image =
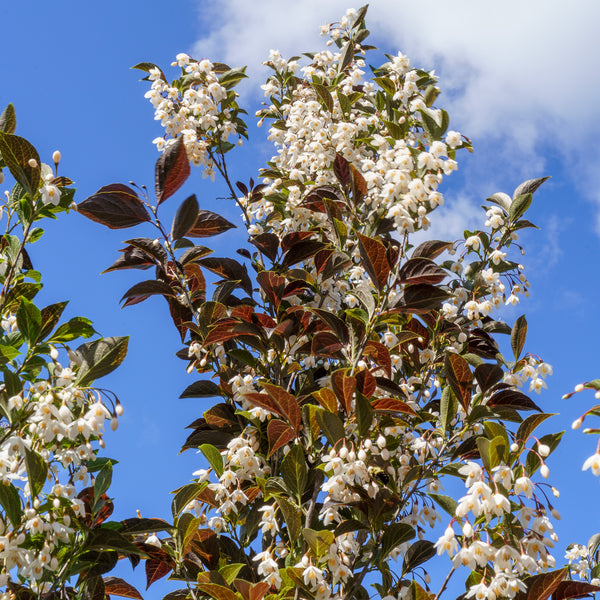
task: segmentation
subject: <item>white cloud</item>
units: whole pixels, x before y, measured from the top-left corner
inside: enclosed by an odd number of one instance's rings
[[[419,2],[400,0],[376,0],[370,5],[367,22],[376,44],[387,49],[401,50],[410,57],[414,65],[437,70],[443,94],[441,101],[451,114],[452,126],[472,138],[480,154],[477,164],[500,164],[503,169],[510,168],[511,176],[526,178],[542,174],[545,155],[552,154],[559,157],[566,169],[578,173],[573,183],[583,195],[600,204],[600,200],[591,194],[593,174],[588,148],[597,146],[595,141],[600,134],[600,120],[596,116],[597,99],[600,93],[600,71],[596,64],[600,42],[596,26],[600,18],[600,3],[580,0],[567,5],[557,0],[506,0],[500,3],[466,0],[456,3]],[[276,3],[264,0],[203,0],[199,5],[201,28],[193,53],[223,60],[233,65],[248,64],[251,75],[265,74],[259,66],[272,48],[279,48],[285,56],[319,47],[318,26],[339,19],[347,7],[346,1],[301,0]]]

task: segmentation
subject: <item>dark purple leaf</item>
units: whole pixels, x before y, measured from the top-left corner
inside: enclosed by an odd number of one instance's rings
[[[210,237],[222,233],[236,226],[221,216],[213,212],[206,210],[199,210],[195,223],[187,232],[186,236],[195,238]]]
[[[173,195],[185,182],[189,176],[190,172],[190,167],[185,147],[183,142],[183,138],[179,137],[175,142],[168,145],[156,163],[155,174],[155,189],[159,205]]]
[[[83,215],[91,220],[102,224],[112,229],[119,229],[131,227],[151,220],[149,214],[135,191],[124,184],[112,184],[103,187],[94,194],[79,204],[77,210]]]
[[[171,239],[176,240],[186,236],[186,235],[192,228],[196,222],[198,217],[199,209],[198,203],[195,195],[191,195],[180,205],[176,213],[172,224],[171,233]]]

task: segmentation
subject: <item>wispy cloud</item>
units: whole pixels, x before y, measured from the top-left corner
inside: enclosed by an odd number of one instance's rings
[[[600,205],[600,199],[590,191],[594,180],[593,163],[587,158],[600,133],[596,99],[600,93],[600,72],[596,64],[600,43],[596,28],[600,17],[600,3],[577,1],[569,5],[557,0],[506,0],[500,3],[463,0],[459,3],[410,2],[403,0],[378,0],[369,7],[368,25],[380,47],[399,49],[411,57],[413,64],[437,71],[441,78],[444,106],[450,111],[453,126],[473,139],[486,164],[498,164],[515,177],[541,175],[545,157],[551,153],[558,157],[566,169],[578,174],[572,182],[582,195]],[[216,57],[236,65],[247,63],[253,76],[262,73],[260,65],[271,48],[279,48],[285,56],[318,47],[318,25],[339,19],[347,7],[347,1],[302,0],[275,3],[265,0],[203,0],[198,4],[200,28],[194,51],[197,55]]]

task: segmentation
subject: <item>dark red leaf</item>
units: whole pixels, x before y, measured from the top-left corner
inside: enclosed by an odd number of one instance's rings
[[[145,561],[145,568],[147,585],[146,589],[148,589],[150,585],[168,574],[173,568],[171,564],[167,559],[157,558],[151,558]]]
[[[223,403],[218,403],[206,411],[205,411],[203,415],[208,425],[215,429],[221,429],[230,430],[239,429],[237,419],[234,410],[230,405]]]
[[[132,598],[138,600],[143,600],[143,598],[138,590],[133,586],[122,579],[117,577],[104,577],[105,593],[116,595],[121,597]]]
[[[366,181],[363,176],[354,166],[355,165],[351,165],[352,186],[353,194],[353,200],[355,205],[359,204],[367,193],[367,185]]]
[[[344,158],[340,155],[336,154],[333,165],[334,174],[343,187],[347,187],[350,182],[350,163]]]
[[[124,242],[142,251],[150,257],[155,258],[161,265],[167,262],[168,258],[167,252],[165,250],[158,240],[147,238],[132,238]]]
[[[269,442],[269,457],[279,449],[287,444],[295,438],[296,434],[290,426],[278,419],[270,419],[267,429],[267,434]]]
[[[285,254],[281,263],[282,267],[288,267],[312,257],[318,252],[327,246],[327,243],[314,240],[299,241],[289,249]]]
[[[506,389],[498,392],[491,397],[487,402],[487,406],[491,408],[497,407],[502,408],[511,408],[517,410],[536,410],[541,412],[541,409],[527,396],[523,393],[519,391],[511,389]]]
[[[176,240],[186,236],[197,221],[199,210],[198,202],[195,195],[191,195],[180,205],[174,217],[171,230],[171,236],[172,240]]]
[[[474,374],[482,393],[484,394],[495,384],[502,380],[503,376],[503,372],[501,368],[495,364],[484,363],[476,367]]]
[[[361,261],[363,266],[379,290],[383,289],[387,285],[390,266],[387,259],[386,248],[380,241],[363,235],[358,232],[359,242],[359,246],[361,257]]]
[[[568,600],[572,598],[576,598],[587,597],[600,591],[600,586],[581,581],[561,581],[552,595],[552,600]]]
[[[109,267],[102,272],[105,273],[116,270],[127,269],[146,269],[156,264],[155,260],[151,258],[141,250],[130,245],[120,251],[124,253]]]
[[[275,413],[284,418],[287,418],[279,404],[272,399],[268,394],[264,393],[251,392],[244,394],[244,398],[252,404],[256,406],[267,410]]]
[[[373,401],[371,404],[374,410],[378,412],[401,413],[416,416],[417,414],[408,404],[395,398],[381,398]]]
[[[269,301],[278,309],[286,283],[286,279],[282,276],[272,271],[261,271],[256,277],[258,283],[266,295]]]
[[[182,136],[175,141],[168,145],[156,163],[155,174],[155,189],[159,205],[173,195],[183,184],[187,179],[190,173],[190,167]]]
[[[296,399],[294,396],[282,388],[276,385],[263,382],[261,385],[273,401],[276,403],[284,417],[286,417],[292,426],[297,431],[299,431],[301,420],[301,413],[300,408]]]
[[[547,600],[554,592],[567,575],[568,571],[568,567],[556,571],[545,573],[528,578],[526,581],[528,588],[526,594],[522,593],[517,594],[516,598],[524,597],[528,600]]]
[[[367,398],[371,397],[375,391],[377,387],[377,383],[374,377],[369,370],[364,369],[360,371],[356,374],[356,384],[357,390],[363,394]]]
[[[324,357],[336,357],[341,349],[342,345],[338,337],[332,333],[323,331],[325,332],[319,332],[315,334],[310,344],[307,344],[300,349],[302,351],[307,351],[310,347],[310,352],[313,356]]]
[[[420,314],[428,312],[433,309],[438,309],[441,303],[450,296],[449,292],[438,287],[428,284],[417,284],[405,287],[398,295],[390,312],[406,312],[416,314]]]
[[[279,247],[279,237],[273,233],[263,233],[258,235],[257,235],[250,238],[251,243],[263,254],[268,257],[271,261],[275,261]]]
[[[331,312],[326,310],[315,308],[309,310],[318,317],[327,327],[331,331],[336,335],[342,345],[348,342],[348,328],[342,319],[341,319]]]
[[[103,187],[94,194],[79,204],[77,208],[78,212],[91,220],[102,224],[112,229],[128,228],[151,220],[146,208],[134,190],[123,184],[112,184]]]
[[[323,388],[319,390],[312,393],[312,396],[328,411],[333,413],[337,413],[337,407],[338,405],[336,396],[332,390],[328,388]]]
[[[437,284],[442,282],[448,275],[445,270],[441,268],[432,261],[425,258],[411,258],[403,264],[399,272],[399,283],[410,284]]]
[[[236,280],[240,282],[239,284],[244,291],[252,296],[252,284],[245,266],[241,265],[238,261],[228,258],[223,258],[209,257],[200,260],[197,262],[214,273],[221,276],[227,280]]]
[[[351,405],[355,389],[356,389],[356,381],[355,377],[348,374],[348,369],[338,369],[331,374],[331,382],[333,390],[336,396],[348,415],[351,413]]]
[[[364,349],[364,354],[371,357],[376,362],[379,367],[383,368],[388,376],[389,378],[391,375],[391,359],[389,350],[386,346],[378,342],[371,342],[373,341],[367,343]]]
[[[435,258],[445,251],[452,247],[452,243],[438,240],[431,240],[424,242],[415,248],[412,253],[412,258],[420,257],[432,259]]]
[[[456,397],[460,402],[466,413],[468,413],[471,400],[471,393],[473,376],[470,370],[468,362],[462,356],[450,352],[446,354],[445,365],[446,376]]]
[[[315,235],[314,232],[306,231],[299,231],[297,232],[292,232],[285,235],[281,240],[281,248],[284,253],[301,241],[307,240]]]
[[[146,297],[153,295],[174,296],[174,291],[169,285],[161,281],[152,280],[148,280],[137,283],[133,286],[125,293],[121,299],[121,301],[128,300],[133,298]]]
[[[237,226],[235,225],[216,213],[206,210],[199,210],[197,216],[196,220],[192,227],[187,231],[186,236],[196,238],[209,237],[219,234]]]

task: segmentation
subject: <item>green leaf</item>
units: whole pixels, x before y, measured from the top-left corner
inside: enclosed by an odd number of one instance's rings
[[[370,402],[364,395],[357,391],[356,394],[356,414],[358,429],[358,433],[360,437],[365,436],[373,423],[373,410]]]
[[[48,471],[48,466],[46,461],[37,453],[25,447],[25,464],[32,498],[38,496],[45,484]]]
[[[167,531],[172,530],[172,525],[162,519],[154,518],[143,518],[136,517],[125,519],[120,522],[122,526],[120,530],[121,533],[133,534],[152,533]]]
[[[94,484],[94,508],[96,508],[99,503],[101,496],[107,492],[111,484],[113,471],[112,464],[110,460],[105,463],[96,476]]]
[[[511,202],[509,210],[509,219],[514,222],[518,220],[527,210],[530,206],[532,201],[532,193],[527,193],[518,196]]]
[[[315,531],[315,530],[308,528],[304,528],[302,531],[303,536],[313,553],[316,559],[320,559],[328,553],[329,547],[335,542],[335,537],[332,531],[328,530]]]
[[[41,174],[40,159],[36,149],[29,141],[16,135],[0,132],[0,154],[14,178],[24,189],[29,195],[32,200],[40,189]],[[35,166],[30,166],[29,160],[35,161]]]
[[[385,559],[389,555],[392,550],[401,544],[415,537],[415,531],[413,527],[405,523],[391,523],[386,527],[381,540],[381,547],[382,559]]]
[[[442,393],[440,405],[440,418],[441,424],[445,431],[451,431],[452,427],[452,422],[457,415],[458,403],[456,396],[452,390],[451,386],[445,386]]]
[[[302,527],[302,518],[303,514],[301,509],[293,502],[285,497],[282,496],[275,498],[287,525],[289,538],[292,544],[296,542],[300,541],[300,535]]]
[[[39,339],[45,339],[52,331],[58,323],[65,308],[68,302],[64,301],[49,305],[41,309],[41,330],[39,335]]]
[[[102,527],[98,527],[91,530],[85,543],[84,549],[111,550],[116,550],[122,553],[136,555],[144,557],[147,556],[145,552],[128,540],[120,533],[116,530]]]
[[[87,463],[87,469],[89,473],[100,471],[107,463],[111,463],[113,466],[119,462],[113,458],[101,457],[97,457],[96,459]]]
[[[308,479],[308,472],[306,463],[306,459],[304,451],[300,445],[294,445],[283,459],[281,463],[281,475],[285,483],[296,497],[300,500]]]
[[[21,498],[16,488],[11,483],[0,483],[0,504],[4,510],[8,518],[15,529],[20,526],[22,518]]]
[[[315,90],[322,106],[329,112],[333,112],[334,105],[333,100],[331,94],[325,86],[321,84],[313,82],[311,85]]]
[[[518,361],[524,346],[526,340],[527,330],[527,322],[524,314],[516,320],[511,332],[511,347],[516,361]]]
[[[431,493],[427,494],[446,512],[453,518],[455,517],[455,512],[458,505],[457,501],[453,498],[449,496]]]
[[[172,501],[172,513],[174,518],[177,518],[190,502],[196,498],[208,486],[208,482],[203,482],[201,483],[190,483],[178,489]]]
[[[177,550],[183,555],[187,554],[188,547],[190,543],[195,536],[202,523],[202,519],[196,517],[191,513],[185,513],[180,516],[179,521],[176,521],[176,532],[178,540]]]
[[[80,337],[88,338],[97,333],[93,327],[91,321],[84,317],[74,317],[67,322],[60,325],[48,341],[55,343],[62,343],[71,341]]]
[[[240,571],[245,565],[242,563],[235,563],[233,564],[229,564],[224,566],[219,569],[219,572],[223,578],[224,578],[228,585],[231,585],[237,577]]]
[[[77,385],[83,386],[88,385],[97,379],[106,375],[111,372],[123,362],[127,352],[128,340],[128,336],[124,337],[111,337],[84,343],[75,350],[75,353],[82,361],[78,371]]]
[[[9,134],[13,134],[16,128],[16,117],[14,107],[12,103],[9,103],[4,110],[0,116],[0,131]]]
[[[223,462],[223,458],[220,453],[218,449],[214,446],[210,444],[202,444],[199,449],[205,457],[215,472],[215,473],[219,478],[223,473],[224,469]]]
[[[416,567],[436,555],[436,550],[433,543],[427,540],[419,540],[410,546],[405,555],[403,563],[402,572],[403,575],[410,572]]]
[[[525,468],[527,475],[530,476],[534,474],[538,470],[541,465],[540,457],[534,452],[529,452],[526,459]],[[539,439],[539,443],[549,446],[550,453],[554,451],[558,445],[565,431],[560,432],[546,435]]]
[[[18,328],[27,344],[30,347],[34,346],[38,338],[41,331],[42,322],[41,311],[30,301],[25,298],[22,298],[16,314],[17,324]]]
[[[344,424],[337,415],[320,408],[316,412],[316,418],[319,426],[333,447],[341,438],[342,440],[345,436]]]

